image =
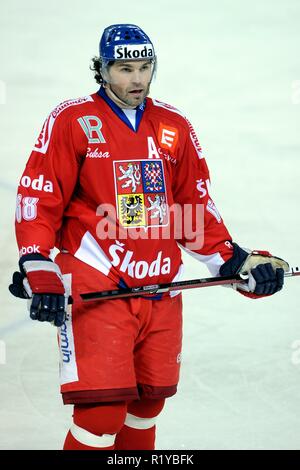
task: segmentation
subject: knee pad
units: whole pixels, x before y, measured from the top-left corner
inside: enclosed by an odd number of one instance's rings
[[[76,426],[85,430],[97,436],[104,434],[117,434],[123,426],[125,420],[127,407],[125,402],[115,402],[117,403],[103,404],[92,404],[76,405],[74,406],[73,421]]]
[[[148,429],[156,425],[156,418],[162,410],[164,406],[165,399],[157,399],[141,398],[141,400],[137,400],[130,403],[127,408],[127,413],[125,421],[125,424],[130,427],[137,429]]]

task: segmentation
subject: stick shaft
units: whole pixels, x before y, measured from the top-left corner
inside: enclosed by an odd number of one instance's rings
[[[167,283],[129,288],[124,288],[112,290],[86,293],[80,294],[83,301],[100,300],[105,300],[129,297],[151,295],[165,293],[171,291],[216,286],[245,283],[246,279],[238,275],[233,277],[227,276],[196,279]],[[291,270],[285,273],[285,277],[298,276],[300,275],[298,268],[291,268]]]

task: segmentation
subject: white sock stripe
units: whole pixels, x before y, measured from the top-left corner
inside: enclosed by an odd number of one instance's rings
[[[152,427],[156,424],[156,417],[152,418],[141,418],[136,416],[129,413],[128,412],[126,416],[125,423],[126,425],[135,429],[148,429]]]
[[[82,444],[87,446],[101,448],[110,447],[114,445],[116,434],[105,434],[98,436],[80,427],[75,424],[73,424],[70,429],[71,433],[76,440]]]

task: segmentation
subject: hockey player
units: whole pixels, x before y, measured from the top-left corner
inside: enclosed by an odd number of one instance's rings
[[[166,295],[82,303],[79,294],[85,292],[174,281],[180,277],[182,266],[179,244],[198,260],[205,263],[213,275],[233,275],[240,272],[248,274],[248,283],[237,287],[238,292],[253,298],[271,295],[282,289],[284,272],[289,267],[286,262],[265,252],[246,251],[233,241],[209,193],[209,172],[193,127],[177,109],[160,101],[147,97],[156,67],[156,55],[151,40],[137,25],[119,24],[105,28],[100,43],[100,57],[93,60],[93,68],[100,90],[91,95],[61,103],[48,116],[21,178],[18,190],[16,216],[16,235],[20,252],[19,271],[14,274],[10,290],[16,296],[30,299],[30,317],[34,320],[50,322],[57,326],[61,360],[60,367],[61,391],[64,403],[74,405],[73,423],[64,443],[64,449],[154,449],[156,418],[163,408],[165,399],[175,394],[179,377],[182,330],[182,302],[180,293],[174,292]],[[50,256],[55,246],[59,251],[54,261]],[[72,306],[66,307],[69,294],[73,299]]]

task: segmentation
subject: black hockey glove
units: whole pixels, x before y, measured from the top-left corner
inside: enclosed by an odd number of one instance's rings
[[[226,261],[220,268],[219,272],[221,276],[231,276],[236,274],[240,274],[247,277],[247,283],[243,284],[236,284],[232,286],[242,294],[251,298],[260,298],[266,296],[272,295],[282,289],[284,282],[284,272],[289,270],[289,266],[287,262],[280,258],[273,256],[268,251],[247,251],[238,246],[236,243],[232,243],[234,249],[232,258]]]
[[[26,255],[21,258],[19,262],[20,271],[13,274],[12,284],[9,285],[9,290],[14,296],[26,299],[30,299],[29,306],[30,318],[34,320],[51,322],[58,327],[62,325],[66,319],[68,298],[63,281],[62,275],[58,266],[50,260],[38,254]]]

